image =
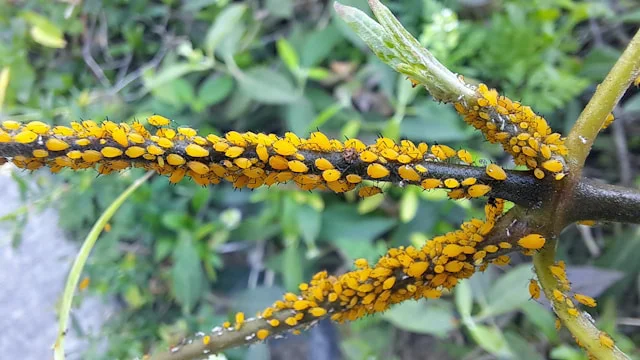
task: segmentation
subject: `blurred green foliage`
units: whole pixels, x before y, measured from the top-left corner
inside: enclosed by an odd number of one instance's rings
[[[317,128],[337,138],[357,136],[367,142],[379,135],[473,147],[481,157],[508,162],[499,149],[483,142],[449,107],[438,103],[378,61],[333,13],[331,4],[324,1],[132,0],[55,2],[27,0],[0,7],[0,116],[62,124],[86,118],[128,121],[159,113],[204,132],[244,131],[306,134]],[[220,322],[236,311],[254,313],[319,270],[343,271],[359,256],[374,261],[389,246],[420,244],[433,235],[450,230],[463,219],[482,214],[478,203],[446,201],[445,193],[391,188],[384,194],[360,201],[352,194],[303,193],[287,187],[238,192],[226,185],[202,189],[189,181],[173,186],[158,176],[140,188],[120,210],[98,242],[87,267],[91,293],[117,298],[122,309],[95,340],[108,339],[107,352],[97,346],[85,356],[92,359],[134,358],[156,346],[166,346]],[[640,7],[632,1],[543,0],[461,1],[413,0],[387,3],[403,22],[445,64],[471,81],[483,80],[544,114],[559,131],[571,125],[597,82],[603,78],[640,21]],[[539,359],[585,359],[566,332],[555,332],[552,312],[528,298],[526,287],[533,271],[516,255],[510,269],[492,269],[459,285],[454,294],[437,301],[404,303],[384,314],[342,326],[342,350],[346,359],[427,358],[419,340],[403,344],[405,332],[437,338],[433,358],[467,359],[486,353],[498,358]],[[640,239],[637,227],[597,228],[600,257],[586,251],[575,228],[566,232],[560,250],[568,263],[586,265],[571,278],[589,295],[600,295],[620,277],[618,284],[599,298],[602,304],[593,315],[629,354],[640,339],[629,327],[616,327],[616,319],[632,316],[637,303]],[[76,239],[82,239],[104,208],[142,173],[133,171],[110,177],[97,177],[92,171],[46,179],[35,196],[60,208],[60,224]],[[616,155],[609,131],[599,139],[588,171],[610,181],[618,181],[617,170],[609,159]],[[626,97],[617,116],[630,118],[640,110],[640,94]],[[638,165],[638,124],[628,132],[632,163]],[[264,348],[229,351],[230,359],[259,358]],[[351,0],[344,3],[367,10],[366,1]],[[3,218],[24,223],[24,212]]]

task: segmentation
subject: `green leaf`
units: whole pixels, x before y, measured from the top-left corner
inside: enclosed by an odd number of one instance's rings
[[[354,207],[346,205],[334,205],[327,208],[323,213],[323,223],[320,237],[329,241],[339,238],[355,238],[370,241],[374,240],[383,233],[387,231],[397,223],[396,219],[383,216],[360,215]]]
[[[487,307],[483,309],[482,316],[493,316],[509,312],[519,308],[531,299],[528,290],[528,286],[529,280],[533,275],[530,264],[523,264],[509,270],[507,273],[499,278],[492,287],[487,294]]]
[[[298,291],[298,285],[304,281],[303,275],[303,261],[304,255],[299,246],[297,241],[288,240],[284,251],[283,276],[285,288],[289,291],[294,292]]]
[[[506,340],[499,328],[473,324],[467,324],[467,328],[471,335],[478,345],[486,351],[498,357],[512,357],[512,355]]]
[[[180,238],[173,254],[173,265],[171,270],[172,292],[176,300],[182,307],[182,311],[186,314],[190,313],[199,300],[202,293],[205,279],[201,264],[200,258],[194,245],[188,234],[184,233],[180,233]]]
[[[289,70],[294,74],[296,74],[299,68],[299,59],[297,54],[295,50],[291,44],[284,38],[277,39],[276,45],[278,54]]]
[[[423,299],[418,301],[408,301],[395,305],[389,310],[383,314],[383,318],[391,323],[398,328],[407,331],[420,334],[427,334],[442,338],[446,337],[447,333],[456,328],[456,320],[450,308],[447,303],[443,301],[429,300],[428,302]]]
[[[300,97],[298,100],[286,106],[285,117],[287,125],[287,129],[297,134],[302,134],[307,133],[311,129],[310,125],[312,120],[317,116],[311,101],[305,97]]]
[[[232,91],[234,81],[232,77],[228,75],[221,75],[223,76],[210,77],[202,84],[198,90],[198,98],[204,106],[212,106],[224,100]]]
[[[295,215],[297,219],[297,223],[299,228],[299,232],[302,236],[303,239],[307,244],[314,243],[319,235],[322,222],[322,213],[318,211],[312,207],[308,205],[301,205],[296,209]]]
[[[242,74],[238,74],[237,79],[240,85],[240,90],[250,98],[259,102],[267,104],[284,104],[296,101],[299,97],[297,92],[290,80],[276,71],[265,67],[255,67]]]
[[[143,306],[147,302],[143,295],[139,287],[133,284],[128,286],[124,292],[123,296],[125,301],[129,307],[133,309],[137,309]]]
[[[236,25],[240,20],[246,10],[247,6],[243,4],[235,3],[225,7],[218,15],[208,31],[205,39],[204,48],[208,55],[212,57],[215,49],[226,36],[235,30],[237,31]]]
[[[419,205],[419,198],[418,194],[414,188],[407,188],[404,192],[400,201],[399,208],[400,213],[399,217],[402,223],[407,223],[414,219],[417,213]]]
[[[34,12],[28,11],[22,13],[22,17],[31,25],[30,34],[34,41],[44,46],[52,48],[64,48],[66,44],[62,30],[45,17]]]
[[[558,339],[558,332],[555,328],[555,317],[551,311],[536,302],[531,301],[526,303],[522,306],[522,310],[528,320],[534,324],[547,338],[551,342],[556,342]]]
[[[504,335],[507,341],[512,354],[517,354],[517,358],[520,360],[544,360],[544,357],[539,354],[533,344],[514,332],[508,331]]]
[[[167,89],[159,89],[164,85],[173,80],[184,77],[184,75],[192,72],[208,70],[213,66],[213,62],[209,60],[204,60],[201,62],[194,63],[188,62],[183,62],[177,63],[163,67],[157,74],[143,76],[145,87],[150,90],[156,89],[163,90]]]
[[[455,303],[458,311],[463,318],[472,316],[471,314],[473,303],[473,298],[472,289],[468,281],[462,279],[455,288],[454,292],[455,298]]]
[[[266,0],[265,7],[269,12],[273,16],[281,18],[289,18],[293,16],[294,10],[294,4],[293,0]]]

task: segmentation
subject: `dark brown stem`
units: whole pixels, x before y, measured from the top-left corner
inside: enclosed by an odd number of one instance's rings
[[[567,220],[571,222],[583,220],[590,220],[620,222],[631,223],[640,223],[640,192],[636,189],[601,183],[591,179],[583,178],[576,186],[570,203],[566,212],[567,216]]]

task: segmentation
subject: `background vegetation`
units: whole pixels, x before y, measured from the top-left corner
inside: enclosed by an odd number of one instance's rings
[[[510,167],[500,148],[488,145],[448,107],[440,105],[374,57],[346,25],[334,17],[331,2],[310,0],[218,1],[93,1],[62,1],[11,1],[0,9],[0,117],[63,124],[82,118],[130,120],[158,113],[205,132],[244,131],[306,134],[317,128],[338,138],[357,136],[371,142],[378,134],[424,141],[463,145]],[[390,245],[419,244],[429,237],[453,229],[464,219],[481,213],[480,203],[445,201],[446,193],[389,187],[384,194],[360,201],[352,194],[306,193],[285,187],[238,192],[228,184],[203,189],[188,181],[172,187],[166,178],[154,177],[124,204],[99,240],[86,270],[91,294],[118,299],[120,314],[99,334],[87,334],[91,339],[108,338],[108,351],[89,350],[86,359],[124,359],[142,355],[153,346],[166,346],[223,321],[237,310],[253,314],[318,270],[343,271],[359,256],[373,261]],[[575,1],[571,0],[438,1],[412,0],[387,3],[403,24],[447,66],[469,79],[478,79],[541,112],[556,130],[568,129],[599,81],[605,75],[640,22],[640,6],[632,0]],[[379,316],[336,327],[329,324],[300,337],[228,352],[229,359],[291,359],[331,351],[318,338],[342,337],[338,344],[345,359],[469,359],[483,356],[526,359],[584,359],[567,332],[556,332],[548,303],[528,300],[527,283],[533,275],[528,260],[515,254],[507,270],[492,268],[459,285],[453,294],[436,301],[407,302]],[[636,226],[599,224],[593,228],[572,227],[563,234],[559,249],[575,291],[598,297],[600,306],[593,311],[599,327],[612,335],[621,349],[639,359],[640,293],[640,231]],[[24,190],[25,202],[59,207],[62,226],[76,239],[82,239],[104,208],[142,173],[134,170],[115,177],[97,177],[94,171],[39,179],[39,188]],[[640,95],[636,90],[621,102],[614,125],[599,137],[584,174],[614,183],[640,186]],[[17,213],[2,220],[14,228],[13,244],[19,246],[20,230],[27,214]],[[366,11],[366,1],[343,1]]]

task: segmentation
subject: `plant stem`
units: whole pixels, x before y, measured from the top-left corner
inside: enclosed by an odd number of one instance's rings
[[[66,282],[61,304],[58,325],[58,333],[56,341],[54,345],[54,360],[65,360],[64,339],[66,334],[70,312],[74,295],[79,282],[82,271],[90,253],[104,227],[113,216],[117,210],[136,189],[149,179],[153,172],[150,171],[130,185],[121,195],[116,198],[102,214],[96,222],[85,239],[81,248],[75,259]]]
[[[535,255],[533,260],[537,276],[543,290],[547,298],[552,303],[552,307],[557,316],[568,329],[574,337],[588,353],[591,358],[602,360],[611,360],[628,359],[628,357],[615,346],[611,349],[600,344],[599,337],[601,332],[584,312],[579,312],[578,316],[573,316],[566,311],[569,309],[565,301],[560,301],[556,299],[553,293],[558,287],[558,283],[551,271],[549,267],[554,264],[557,241],[555,237],[547,240],[546,246]]]
[[[571,174],[574,178],[579,177],[583,166],[597,135],[601,129],[608,114],[612,112],[614,107],[627,89],[640,72],[640,31],[638,31],[605,79],[597,88],[593,96],[577,120],[567,138],[566,144],[569,150],[567,161]]]

